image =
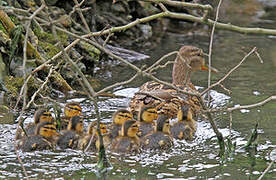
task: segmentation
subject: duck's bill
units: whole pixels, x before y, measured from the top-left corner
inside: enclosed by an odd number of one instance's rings
[[[218,73],[219,71],[215,68],[204,65],[204,66],[201,67],[201,70],[209,71],[210,68],[211,72]]]

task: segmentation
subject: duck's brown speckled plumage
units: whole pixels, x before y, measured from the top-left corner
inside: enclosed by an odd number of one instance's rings
[[[146,105],[152,105],[158,108],[159,113],[168,115],[171,117],[176,117],[177,112],[180,107],[184,104],[189,104],[194,115],[198,113],[200,109],[200,105],[198,100],[196,96],[185,95],[178,92],[172,88],[162,84],[152,81],[142,84],[138,93],[136,93],[130,102],[130,110],[134,113],[139,111],[139,107]],[[209,70],[204,64],[205,64],[204,58],[202,57],[203,53],[201,49],[193,46],[184,46],[180,48],[179,53],[175,60],[173,68],[172,79],[173,84],[181,89],[185,90],[189,92],[195,92],[196,90],[194,86],[190,81],[191,73],[200,70]],[[214,69],[211,70],[215,71]]]

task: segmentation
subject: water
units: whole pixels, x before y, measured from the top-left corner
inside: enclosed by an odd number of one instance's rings
[[[122,157],[108,152],[108,156],[114,168],[107,174],[107,179],[179,179],[183,178],[190,179],[246,179],[259,177],[269,163],[271,151],[276,148],[276,126],[274,122],[276,115],[276,102],[271,102],[261,107],[249,110],[234,111],[233,116],[233,123],[231,134],[238,147],[233,157],[223,164],[217,156],[219,149],[215,135],[209,123],[201,117],[199,121],[195,139],[191,142],[181,141],[175,141],[175,147],[168,153],[162,153],[150,152]],[[265,63],[261,64],[256,56],[251,56],[222,84],[232,92],[231,96],[220,87],[216,87],[212,93],[215,100],[212,106],[227,106],[244,105],[258,102],[276,93],[276,70],[276,50],[276,38],[271,36],[242,35],[237,33],[221,31],[216,31],[212,64],[221,72],[212,76],[212,82],[216,82],[242,59],[244,55],[256,46]],[[84,154],[80,151],[69,150],[65,151],[45,151],[29,153],[19,153],[29,176],[33,178],[46,179],[56,178],[61,179],[78,178],[87,179],[96,179],[95,166],[97,161],[96,154],[92,153]],[[0,178],[23,178],[24,174],[21,166],[18,162],[13,145],[16,125],[0,124],[1,131],[0,136]],[[189,44],[203,48],[206,53],[208,49],[209,37],[203,34],[190,36],[172,33],[168,33],[157,48],[150,52],[152,59],[134,63],[138,66],[145,64],[153,64],[152,60],[158,59],[166,53],[177,49],[183,44]],[[139,86],[148,79],[139,78],[130,84],[114,89],[115,94],[127,96],[124,98],[117,98],[105,100],[99,103],[103,121],[110,122],[111,114],[118,108],[127,106],[132,94],[137,91]],[[124,66],[116,64],[106,76],[106,85],[119,81],[122,81],[134,73]],[[259,134],[257,151],[246,151],[240,148],[245,143],[257,121],[259,122]],[[216,113],[214,117],[219,130],[226,138],[229,134],[229,115],[225,113]],[[260,26],[270,28],[275,28],[275,8],[265,14],[261,20],[271,20],[261,22],[247,23],[251,26]],[[197,72],[192,79],[193,83],[201,87],[207,87],[207,72]],[[77,99],[82,101],[82,105],[86,114],[91,117],[87,122],[95,119],[95,113],[87,100]],[[157,73],[157,76],[167,81],[171,81],[171,68],[166,68]],[[274,164],[264,179],[276,179],[276,168]],[[26,121],[31,121],[31,114]]]

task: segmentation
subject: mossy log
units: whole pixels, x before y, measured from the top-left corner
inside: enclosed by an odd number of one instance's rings
[[[65,92],[72,91],[73,89],[59,73],[55,71],[54,74],[53,79],[56,84],[60,86],[60,90],[63,92]],[[0,10],[0,20],[6,31],[8,31],[7,32],[9,36],[12,30],[12,29],[16,27],[15,25],[7,14],[2,10]],[[36,59],[36,63],[37,65],[41,65],[42,64],[40,60],[42,59],[42,58],[39,53],[29,41],[27,43],[27,56],[30,57],[35,57]],[[47,71],[50,70],[47,68],[42,70]],[[22,46],[24,42],[22,40]],[[24,38],[25,37],[21,38],[24,39]]]

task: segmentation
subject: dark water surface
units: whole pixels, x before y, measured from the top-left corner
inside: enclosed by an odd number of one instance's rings
[[[175,141],[175,147],[168,153],[160,153],[152,152],[131,156],[122,157],[116,154],[107,153],[114,168],[107,174],[107,179],[225,179],[257,179],[268,165],[270,161],[270,152],[276,148],[276,101],[251,110],[234,111],[233,115],[232,138],[238,146],[233,158],[222,164],[217,156],[219,150],[215,135],[209,123],[203,119],[199,119],[196,137],[192,142],[180,141]],[[276,37],[267,36],[242,35],[237,33],[221,31],[216,31],[214,42],[212,65],[221,71],[212,77],[212,82],[216,82],[242,59],[255,45],[264,61],[263,65],[253,54],[222,84],[232,92],[231,96],[220,87],[216,87],[212,93],[214,99],[213,106],[233,106],[251,104],[262,100],[272,95],[276,95]],[[30,177],[40,179],[73,179],[96,179],[95,171],[96,155],[92,153],[84,154],[80,151],[68,150],[64,152],[55,152],[47,151],[19,154]],[[24,174],[14,151],[13,142],[16,125],[0,125],[0,178],[23,178]],[[205,52],[208,52],[209,37],[204,35],[194,35],[190,36],[171,33],[167,33],[157,48],[148,53],[152,59],[134,63],[138,66],[145,64],[151,64],[157,59],[168,52],[176,50],[184,44],[197,46],[203,48]],[[126,107],[130,98],[142,83],[148,80],[141,78],[128,85],[114,89],[115,94],[127,96],[129,98],[104,100],[100,104],[100,108],[104,121],[110,121],[112,113],[119,107]],[[122,65],[116,65],[111,68],[111,72],[104,74],[107,80],[107,84],[125,80],[134,73]],[[256,122],[259,122],[259,134],[257,151],[246,151],[239,148],[246,143],[246,141]],[[225,113],[216,113],[215,118],[218,127],[225,137],[229,136],[229,115]],[[270,28],[276,28],[275,8],[265,14],[262,19],[271,21],[264,23],[252,23],[251,26],[260,26]],[[200,87],[207,87],[207,72],[198,72],[191,77],[194,84]],[[157,76],[164,80],[171,81],[171,67],[158,71]],[[263,179],[276,179],[276,167],[275,163]],[[95,115],[87,101],[83,101],[85,114],[90,115],[95,119]],[[26,122],[32,121],[31,115]],[[83,99],[74,99],[81,101]]]

